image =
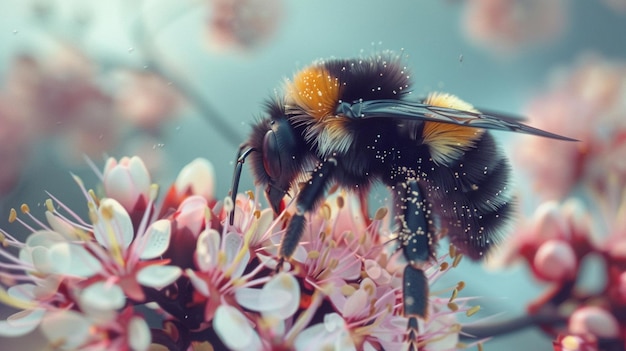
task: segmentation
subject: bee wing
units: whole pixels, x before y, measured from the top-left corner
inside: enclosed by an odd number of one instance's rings
[[[517,118],[493,113],[478,113],[430,105],[418,102],[388,99],[383,100],[360,101],[353,103],[341,102],[336,111],[350,118],[388,118],[410,120],[421,120],[460,125],[474,128],[507,131],[535,135],[555,139],[569,141],[577,141],[577,140],[545,131],[520,123]]]

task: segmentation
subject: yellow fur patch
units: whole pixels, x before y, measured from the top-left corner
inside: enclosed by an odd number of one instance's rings
[[[460,158],[467,149],[473,146],[475,142],[482,134],[484,130],[445,123],[431,122],[427,121],[424,125],[423,134],[424,143],[428,145],[433,159],[437,164],[448,164]],[[431,93],[424,102],[427,104],[440,107],[453,108],[459,110],[473,112],[478,112],[472,105],[460,99],[453,95],[441,93]]]
[[[288,83],[287,88],[288,95],[298,107],[302,109],[309,115],[316,119],[320,120],[328,116],[334,115],[336,107],[338,103],[340,92],[340,86],[339,79],[330,75],[322,66],[312,66],[302,70],[295,75],[292,81]]]

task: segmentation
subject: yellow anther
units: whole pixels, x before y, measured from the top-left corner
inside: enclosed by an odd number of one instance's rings
[[[564,337],[561,342],[564,347],[568,350],[577,350],[579,349],[581,345],[580,340],[576,337],[571,335],[567,335],[569,336]]]
[[[455,258],[457,253],[456,248],[454,245],[450,244],[449,247],[449,255],[451,258]]]
[[[341,209],[344,207],[345,203],[345,201],[343,197],[342,196],[338,196],[336,201],[337,203],[338,208]]]
[[[459,253],[458,252],[454,258],[452,265],[453,267],[457,267],[461,260],[463,256]]]
[[[53,212],[55,212],[55,210],[53,202],[51,199],[46,199],[45,204],[46,207],[48,211]]]
[[[307,258],[314,259],[315,259],[319,258],[320,254],[320,252],[316,250],[313,250],[309,252],[308,251]]]
[[[20,207],[20,209],[23,214],[26,214],[30,212],[30,209],[28,205],[24,203]]]
[[[207,341],[201,342],[194,341],[191,345],[193,351],[215,351],[215,350],[211,343]],[[150,350],[153,351],[167,351],[168,349],[164,347],[160,350],[158,347],[162,347],[156,344],[152,344],[151,346],[150,344]],[[156,349],[155,346],[157,346],[157,347]]]
[[[154,201],[157,198],[159,190],[159,185],[157,184],[151,184],[150,189],[149,196],[150,200]]]
[[[91,188],[90,190],[89,188],[88,193],[92,199],[95,203],[95,204],[99,206],[100,199],[99,201],[99,199],[95,193]]]
[[[457,284],[456,290],[457,289],[459,291],[463,290],[465,286],[465,282],[463,281],[459,281]]]
[[[356,290],[353,286],[346,284],[341,287],[341,293],[345,296],[351,296]]]
[[[381,220],[387,215],[388,211],[388,209],[384,207],[380,207],[375,213],[374,218],[376,220]]]
[[[246,195],[248,196],[250,200],[254,201],[255,197],[253,192],[251,190],[247,190],[249,191],[246,191]]]
[[[466,316],[470,317],[476,313],[480,310],[480,306],[478,305],[471,307],[466,313]]]
[[[339,185],[338,184],[334,184],[328,191],[328,195],[331,195],[335,193],[339,187]]]
[[[451,302],[455,300],[458,294],[458,290],[455,288],[452,292],[452,294],[449,300],[449,302]]]
[[[15,209],[13,208],[12,207],[10,211],[9,220],[8,218],[9,223],[13,223],[17,218],[17,213]]]
[[[330,207],[327,203],[325,203],[320,207],[321,216],[327,221],[331,219],[332,211]]]
[[[456,303],[452,302],[449,302],[447,305],[447,306],[452,312],[456,312],[459,308],[459,307]]]
[[[212,218],[212,214],[211,210],[207,207],[205,207],[204,215],[206,224],[207,223],[211,223]]]

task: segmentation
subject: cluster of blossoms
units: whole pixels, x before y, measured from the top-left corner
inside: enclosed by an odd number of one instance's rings
[[[567,2],[560,0],[547,1],[535,0],[522,1],[510,0],[471,0],[466,2],[466,8],[464,18],[465,33],[477,44],[495,52],[513,53],[524,47],[534,44],[549,41],[559,36],[563,31],[567,21],[566,14]]]
[[[21,209],[23,216],[12,210],[10,220],[22,223],[31,233],[24,243],[2,230],[0,277],[7,289],[0,290],[0,301],[20,310],[0,323],[0,336],[21,336],[39,327],[53,347],[61,349],[90,349],[142,350],[163,348],[174,350],[399,350],[408,348],[406,337],[407,318],[402,316],[401,275],[403,264],[384,229],[388,212],[381,208],[372,219],[363,218],[357,202],[352,197],[337,193],[327,199],[318,212],[311,214],[301,243],[293,257],[278,268],[277,248],[290,213],[288,209],[275,219],[270,209],[261,209],[251,194],[238,194],[236,203],[216,201],[213,195],[213,168],[208,161],[199,158],[183,168],[163,199],[158,198],[157,191],[143,162],[135,157],[108,160],[102,175],[104,196],[98,196],[76,179],[87,202],[88,220],[82,218],[52,195],[46,202],[45,222],[37,219],[25,204]],[[420,321],[419,350],[452,350],[468,346],[460,342],[461,325],[457,318],[460,313],[471,315],[477,311],[468,298],[456,297],[465,284],[461,283],[429,297],[429,318]],[[426,272],[431,284],[459,262],[461,257],[452,251],[434,262]],[[235,211],[235,222],[231,225],[228,219],[230,211]],[[150,328],[147,322],[160,324],[158,328]]]
[[[206,21],[206,33],[211,47],[218,49],[237,49],[249,51],[254,49],[268,41],[275,33],[283,15],[284,5],[282,0],[207,0],[208,14]]]
[[[126,133],[139,128],[147,135],[154,134],[162,123],[172,117],[180,104],[180,98],[164,79],[153,72],[119,68],[105,81],[100,73],[98,64],[73,45],[62,43],[45,52],[45,60],[34,54],[23,54],[15,57],[10,65],[0,88],[0,122],[3,126],[0,135],[5,144],[0,153],[5,165],[0,172],[0,194],[15,188],[28,157],[24,157],[32,147],[43,140],[49,140],[58,143],[65,161],[83,160],[83,155],[98,156],[118,145]],[[150,138],[142,138],[144,142],[151,146],[155,144]],[[114,93],[108,90],[112,86],[121,87]]]
[[[531,316],[552,316],[537,323],[549,335],[556,337],[555,350],[623,350],[626,346],[626,163],[626,138],[626,106],[623,98],[626,93],[626,67],[624,63],[610,62],[597,57],[586,57],[570,72],[561,72],[550,91],[540,96],[531,104],[530,113],[534,125],[579,139],[579,143],[550,143],[540,138],[527,139],[517,154],[518,158],[532,174],[535,188],[547,200],[536,209],[534,216],[518,229],[507,248],[505,259],[507,264],[519,258],[527,264],[536,279],[551,285],[547,291],[530,304],[528,311]],[[591,272],[595,279],[593,284],[583,278]],[[548,149],[550,153],[536,153]],[[595,260],[599,265],[590,265]]]

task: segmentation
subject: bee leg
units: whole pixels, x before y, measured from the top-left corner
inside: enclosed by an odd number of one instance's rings
[[[423,319],[427,317],[429,287],[427,279],[422,268],[424,264],[430,260],[434,246],[435,236],[433,232],[434,226],[431,221],[429,204],[424,197],[417,180],[410,179],[395,186],[396,212],[396,219],[400,225],[399,240],[404,256],[408,263],[404,270],[403,277],[403,311],[408,320],[408,338],[411,345],[410,350],[417,350],[418,324],[418,318]]]
[[[312,173],[311,177],[298,194],[296,201],[296,212],[291,219],[286,232],[281,241],[279,252],[280,262],[287,258],[291,257],[299,243],[304,230],[305,220],[304,214],[313,209],[324,196],[328,183],[337,165],[337,160],[334,158],[328,158],[321,163]]]

